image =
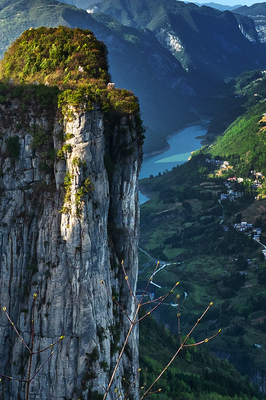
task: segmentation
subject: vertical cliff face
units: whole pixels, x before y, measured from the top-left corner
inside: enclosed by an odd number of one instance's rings
[[[92,399],[106,387],[128,327],[127,320],[111,299],[112,294],[116,296],[129,314],[133,313],[135,305],[126,288],[120,264],[123,259],[133,290],[136,286],[137,270],[137,249],[139,213],[137,180],[142,156],[141,139],[137,118],[129,114],[116,114],[106,116],[96,104],[88,110],[85,103],[77,108],[69,106],[67,112],[62,116],[55,106],[53,113],[40,106],[36,98],[32,97],[27,104],[17,100],[8,101],[1,105],[0,120],[0,275],[1,309],[5,307],[23,338],[29,345],[33,302],[33,294],[37,292],[35,324],[35,349],[40,350],[57,341],[62,334],[66,337],[54,349],[54,354],[32,381],[30,399],[72,399]],[[25,378],[28,366],[28,353],[19,340],[3,312],[0,312],[0,373],[14,377]],[[137,330],[132,336],[108,397],[112,400],[115,388],[122,392],[128,389],[122,383],[124,376],[131,381],[136,380],[138,364]],[[7,400],[24,399],[25,383],[3,380],[0,387],[0,398]],[[50,350],[33,357],[32,375],[50,354]],[[137,399],[137,391],[133,388],[132,393]]]

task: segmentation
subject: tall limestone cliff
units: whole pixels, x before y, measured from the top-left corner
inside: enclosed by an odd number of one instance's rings
[[[35,316],[35,351],[47,347],[64,335],[64,339],[54,349],[54,354],[32,381],[29,399],[54,400],[101,399],[128,329],[128,321],[110,297],[115,296],[130,316],[134,311],[134,302],[127,289],[121,266],[122,258],[133,290],[136,286],[137,270],[137,248],[139,221],[138,188],[137,182],[142,156],[143,133],[137,100],[132,93],[116,89],[108,83],[107,67],[99,62],[105,51],[104,45],[96,41],[91,32],[60,27],[48,30],[43,28],[26,31],[12,46],[2,62],[1,73],[4,83],[0,84],[0,276],[1,310],[4,306],[22,337],[29,345],[33,304],[33,293],[37,294]],[[2,310],[0,316],[0,373],[25,380],[29,361],[28,354]],[[131,337],[108,397],[113,400],[115,387],[123,393],[128,389],[123,378],[132,382],[137,378],[138,360],[137,330]],[[25,399],[25,383],[3,379],[0,385],[0,398],[6,400]],[[89,48],[88,55],[99,53],[91,62],[77,54],[78,41],[85,48]],[[32,374],[46,361],[45,352],[33,357]],[[45,47],[49,48],[49,40],[56,46],[45,54]],[[130,391],[137,398],[137,388]],[[71,49],[70,40],[75,44],[75,50]],[[57,54],[56,59],[52,57],[52,50]],[[55,76],[59,83],[55,86]]]

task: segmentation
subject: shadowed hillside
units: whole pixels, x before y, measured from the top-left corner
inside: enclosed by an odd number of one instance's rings
[[[171,1],[148,0],[144,2],[140,0],[119,1],[115,0],[106,0],[96,5],[95,11],[104,12],[115,17],[125,25],[151,29],[161,44],[165,47],[180,61],[184,69],[199,75],[208,76],[209,80],[219,80],[229,76],[236,76],[246,70],[254,69],[265,64],[265,52],[264,47],[258,40],[253,21],[246,18],[239,20],[229,11],[224,12],[205,6],[199,7],[191,3],[186,4],[180,1],[171,0]]]

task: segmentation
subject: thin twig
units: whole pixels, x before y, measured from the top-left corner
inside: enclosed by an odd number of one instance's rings
[[[6,307],[3,307],[3,311],[4,311],[9,321],[17,335],[20,340],[30,353],[30,349],[27,345],[24,340],[20,335],[17,329],[16,328],[15,324],[14,324],[6,310]]]
[[[148,315],[150,314],[163,303],[168,296],[172,293],[179,283],[178,281],[174,286],[166,295],[162,296],[162,297],[161,301],[148,312],[143,316],[136,321],[135,324],[138,323]],[[141,306],[142,306],[141,302],[140,305]]]
[[[159,261],[158,261],[153,272],[148,281],[145,289],[143,293],[139,303],[141,304],[144,297],[145,296],[149,286],[153,278],[153,276],[154,276],[159,265]]]
[[[24,340],[19,333],[13,322],[6,311],[6,307],[3,307],[3,311],[4,311],[9,321],[16,333],[18,337],[27,349],[29,352],[29,356],[28,379],[23,379],[15,378],[2,374],[0,376],[1,377],[19,382],[26,383],[26,393],[25,400],[29,399],[30,384],[35,377],[52,356],[54,352],[52,351],[48,357],[44,362],[31,377],[32,359],[33,355],[38,354],[50,349],[56,345],[66,337],[62,335],[59,340],[47,347],[41,350],[33,352],[34,344],[34,335],[35,309],[35,305],[37,294],[33,294],[33,307],[32,311],[31,330],[31,347],[28,347]]]
[[[178,349],[169,362],[164,368],[158,376],[153,382],[150,386],[145,392],[140,399],[141,400],[142,400],[147,396],[151,394],[151,392],[150,392],[153,387],[159,380],[175,359],[179,353],[183,348],[186,342],[192,333],[205,315],[208,311],[210,307],[211,307],[213,303],[211,302],[201,316],[197,321],[185,338]],[[218,335],[221,331],[220,329],[219,331],[214,337]],[[203,343],[205,342],[204,340]]]
[[[130,391],[135,384],[136,384],[136,380],[137,378],[132,382],[131,383],[127,382],[125,378],[122,379],[129,385],[127,386],[129,386],[127,391],[125,395],[124,396],[124,400],[126,400],[128,398]],[[140,367],[137,371],[137,376],[138,376],[141,370]]]
[[[30,381],[31,382],[43,367],[48,361],[51,357],[53,355],[54,351],[53,350],[43,364],[39,367],[38,368],[38,369],[31,378]]]
[[[56,341],[56,342],[45,348],[44,349],[33,352],[31,353],[34,355],[41,353],[53,347],[59,343],[59,342],[65,338],[65,336],[61,336],[59,340]]]
[[[26,398],[26,400],[28,400],[29,396],[30,385],[31,379],[31,371],[32,361],[34,342],[34,325],[35,307],[35,303],[37,295],[38,294],[34,293],[33,298],[33,305],[32,316],[32,320],[31,341],[31,345],[29,359],[28,377],[26,385],[27,385]]]
[[[201,341],[196,343],[192,343],[187,345],[183,345],[184,349],[186,347],[191,347],[200,345],[206,343],[214,338],[220,334],[221,330],[220,328],[219,331],[211,337],[209,338],[205,338],[205,339]]]
[[[125,312],[117,300],[112,296],[113,301],[115,302],[127,317],[130,323],[130,326],[128,332],[121,349],[114,369],[111,377],[109,381],[108,385],[105,389],[103,400],[105,400],[113,382],[115,375],[123,355],[124,351],[134,327],[137,324],[148,315],[150,314],[165,301],[165,300],[174,290],[179,283],[178,281],[169,292],[165,295],[161,296],[154,300],[143,303],[142,302],[150,284],[154,276],[159,265],[159,262],[157,263],[153,273],[150,277],[147,284],[145,289],[142,294],[140,301],[138,301],[132,290],[130,285],[128,281],[128,277],[126,273],[123,261],[122,260],[122,265],[123,271],[130,293],[134,300],[137,305],[136,310],[132,321],[129,317]],[[185,344],[188,339],[207,312],[213,303],[211,302],[197,321],[186,336],[183,342],[181,337],[180,318],[180,311],[179,302],[181,296],[177,295],[177,303],[178,311],[177,315],[178,319],[178,334],[180,338],[180,345],[176,352],[168,363],[146,391],[139,400],[143,400],[146,396],[157,393],[161,391],[161,389],[154,391],[150,391],[154,386],[173,362],[179,353],[184,347],[188,347],[197,346],[201,344],[206,343],[216,337],[221,331],[220,329],[216,334],[211,337],[197,343],[187,345]],[[152,309],[143,316],[137,320],[139,310],[142,305],[144,305],[156,302],[157,301],[159,302]],[[128,391],[124,394],[124,399],[127,399],[130,389],[134,385],[135,381],[131,384],[128,383],[129,387]],[[105,285],[106,289],[109,294],[109,291]],[[103,281],[100,282],[104,285]],[[121,393],[117,396],[120,397]]]
[[[134,327],[139,322],[148,315],[160,305],[174,290],[179,283],[178,281],[173,287],[166,295],[162,296],[162,298],[160,302],[150,311],[144,316],[139,319],[137,319],[140,307],[142,306],[142,301],[144,297],[150,283],[159,265],[159,262],[158,262],[153,273],[150,278],[142,295],[140,302],[137,301],[137,307],[134,316],[132,320],[128,317],[128,318],[130,322],[130,326],[126,337],[121,350],[120,351],[116,364],[111,377],[110,379],[104,395],[103,400],[105,400],[113,382],[114,378],[122,357],[127,343]],[[128,282],[128,281],[125,269],[122,260],[122,266],[125,277],[125,280]],[[131,289],[129,283],[128,284],[128,286],[131,291]],[[104,283],[101,279],[101,283],[104,284]]]
[[[124,342],[118,358],[114,369],[112,375],[110,379],[104,395],[103,400],[105,400],[112,384],[117,370],[124,352],[125,348],[130,336],[135,325],[133,322],[132,322]],[[136,313],[134,317],[135,319],[138,312],[140,307],[138,304]],[[134,319],[133,320],[134,322]]]
[[[16,381],[21,382],[27,383],[27,380],[15,378],[2,374],[0,374],[0,376],[7,379]],[[1,382],[1,378],[0,380]]]
[[[177,297],[178,310],[177,314],[178,324],[178,333],[180,344],[181,346],[182,341],[181,332],[181,328],[180,315],[181,317],[180,310],[180,296],[179,294],[175,297]]]
[[[114,302],[120,309],[127,318],[131,324],[131,322],[132,322],[129,316],[128,315],[116,299],[115,296],[112,295],[107,287],[103,281],[104,280],[101,280],[101,284],[103,284],[103,285],[110,296]]]
[[[150,300],[144,303],[141,303],[142,306],[144,306],[148,304],[157,302],[161,300],[164,296],[161,296],[155,299],[151,300]]]
[[[135,294],[134,294],[129,282],[128,277],[126,273],[124,265],[124,262],[123,259],[121,263],[124,274],[125,279],[127,283],[127,285],[129,289],[129,291],[133,298],[136,304],[138,304],[138,300],[136,299]]]

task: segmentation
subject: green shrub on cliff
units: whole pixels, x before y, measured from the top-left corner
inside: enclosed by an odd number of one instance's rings
[[[6,149],[9,156],[11,157],[12,161],[19,158],[20,148],[19,138],[16,134],[16,136],[8,138],[6,141]]]
[[[56,84],[59,86],[64,86],[64,84],[77,85],[79,81],[84,81],[91,78],[103,80],[105,82],[109,81],[107,57],[107,48],[102,42],[98,41],[90,30],[83,30],[79,28],[71,29],[60,25],[58,28],[49,28],[41,27],[37,29],[30,29],[25,31],[10,47],[1,63],[0,74],[0,79],[12,80],[16,83],[32,83],[36,81],[43,83]]]
[[[73,115],[72,109],[71,111],[68,106],[70,105],[77,107],[81,104],[86,104],[86,110],[92,110],[96,104],[100,105],[103,111],[106,112],[110,110],[116,110],[116,112],[124,114],[138,114],[140,110],[137,97],[131,92],[123,89],[109,88],[102,82],[91,81],[80,85],[75,89],[66,89],[59,94],[58,100],[58,104],[64,115],[68,115],[71,119]]]
[[[110,78],[108,71],[107,49],[104,43],[98,41],[90,30],[77,28],[73,29],[63,26],[56,28],[47,28],[43,27],[27,30],[10,46],[0,64],[0,80],[2,80],[0,88],[0,102],[4,103],[11,97],[24,100],[31,96],[27,88],[35,86],[37,99],[44,108],[48,108],[57,97],[58,106],[62,109],[63,114],[69,118],[73,117],[73,110],[69,109],[69,105],[77,107],[83,104],[87,110],[92,110],[96,103],[100,105],[103,111],[115,110],[120,114],[139,114],[139,105],[138,100],[131,91],[116,89],[112,84],[108,86]],[[52,99],[48,100],[52,89],[54,95]]]

